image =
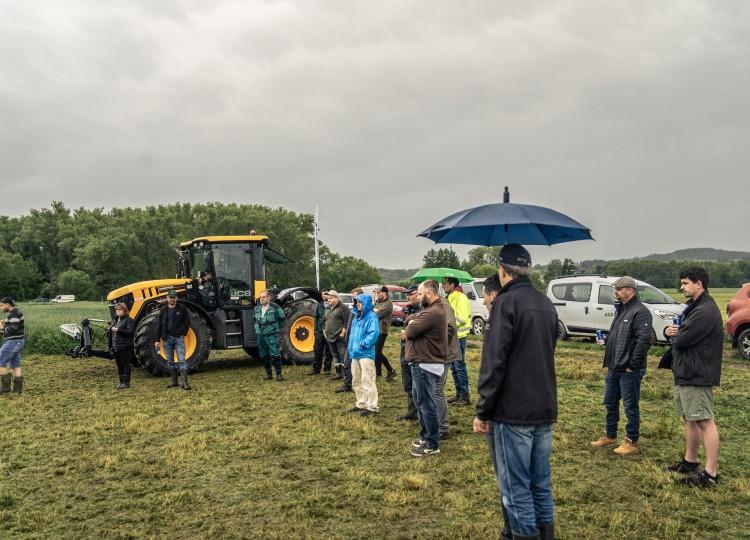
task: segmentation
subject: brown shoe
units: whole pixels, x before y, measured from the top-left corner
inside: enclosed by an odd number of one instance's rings
[[[451,403],[452,406],[466,406],[471,404],[471,401],[469,396],[467,395],[463,395],[465,396],[460,396],[457,400]]]
[[[609,437],[605,435],[599,438],[598,440],[591,442],[591,446],[598,447],[602,447],[610,445],[617,444],[618,441],[616,437],[615,438]]]
[[[618,455],[628,455],[636,453],[638,450],[638,443],[633,443],[630,439],[626,438],[620,446],[614,450],[614,453]]]
[[[459,395],[455,395],[454,397],[447,399],[447,403],[451,404],[459,400],[460,398],[460,396]]]

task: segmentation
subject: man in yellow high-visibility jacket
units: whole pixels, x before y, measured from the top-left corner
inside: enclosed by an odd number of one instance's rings
[[[461,353],[461,359],[450,363],[453,378],[456,389],[456,395],[447,401],[453,405],[464,406],[470,404],[468,371],[465,362],[465,352],[467,339],[471,326],[471,309],[469,301],[466,295],[457,289],[459,283],[456,278],[449,277],[444,279],[443,286],[447,299],[453,308],[455,315],[458,336]]]

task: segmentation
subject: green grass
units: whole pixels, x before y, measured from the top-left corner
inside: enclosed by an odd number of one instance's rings
[[[130,391],[118,392],[114,363],[99,359],[75,360],[53,355],[24,355],[26,393],[2,397],[0,411],[0,538],[279,538],[418,538],[495,538],[499,521],[499,497],[483,438],[471,433],[473,408],[451,409],[452,439],[441,444],[442,454],[421,461],[407,454],[417,429],[393,420],[404,410],[405,399],[399,384],[378,381],[382,411],[377,418],[352,417],[342,413],[353,404],[353,394],[333,394],[336,382],[305,376],[307,366],[285,368],[286,382],[262,382],[263,367],[238,352],[217,352],[202,372],[190,378],[194,391],[167,390],[166,381],[135,369]],[[716,390],[717,421],[722,439],[719,467],[724,482],[714,491],[699,491],[679,486],[660,467],[679,458],[683,449],[682,427],[672,407],[669,373],[650,368],[643,383],[641,451],[625,459],[588,446],[604,430],[602,349],[589,343],[561,344],[556,356],[560,415],[554,431],[552,466],[558,538],[749,538],[750,489],[749,370],[725,363],[721,387]],[[481,342],[472,337],[467,352],[471,384],[475,388]],[[397,338],[391,335],[385,348],[389,358],[397,358]]]

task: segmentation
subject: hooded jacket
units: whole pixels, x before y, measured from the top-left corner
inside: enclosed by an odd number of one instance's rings
[[[375,359],[375,348],[379,335],[379,317],[373,312],[372,297],[368,294],[360,294],[354,298],[362,303],[362,311],[360,314],[355,301],[352,311],[353,316],[350,334],[348,344],[348,349],[349,357],[353,360],[363,359],[364,358]]]
[[[724,338],[723,329],[723,320],[720,311],[713,298],[705,291],[694,301],[689,301],[688,306],[683,313],[683,321],[677,334],[672,337],[672,348],[673,359],[672,368],[675,384],[679,386],[718,386],[720,382]]]

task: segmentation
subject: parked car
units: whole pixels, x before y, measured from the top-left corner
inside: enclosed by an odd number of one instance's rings
[[[558,339],[565,340],[572,336],[595,337],[598,329],[608,334],[615,311],[615,300],[613,284],[619,276],[587,275],[576,275],[551,280],[548,285],[547,294],[557,309],[559,321]],[[663,331],[671,325],[674,318],[682,313],[686,306],[676,301],[660,290],[644,282],[636,280],[637,287],[636,296],[652,313],[652,343],[668,341]]]
[[[351,310],[353,306],[353,298],[351,294],[340,293],[338,296],[340,302],[350,309]]]
[[[728,304],[726,309],[728,317],[726,324],[726,328],[732,344],[732,347],[737,348],[741,357],[746,360],[750,360],[750,283],[745,283]]]
[[[408,300],[406,294],[406,288],[395,285],[385,285],[388,289],[388,295],[393,304],[393,309],[392,314],[391,325],[403,325],[406,316],[405,311],[408,304]],[[369,284],[361,287],[365,293],[371,294],[374,303],[377,299],[377,292],[381,289],[383,285]]]
[[[461,284],[461,288],[469,300],[471,308],[471,333],[478,335],[483,334],[484,328],[489,316],[489,312],[483,302],[483,288],[484,278],[479,279],[475,279],[474,282]]]
[[[37,298],[32,301],[34,303],[45,303],[50,302],[50,299],[48,298]]]

